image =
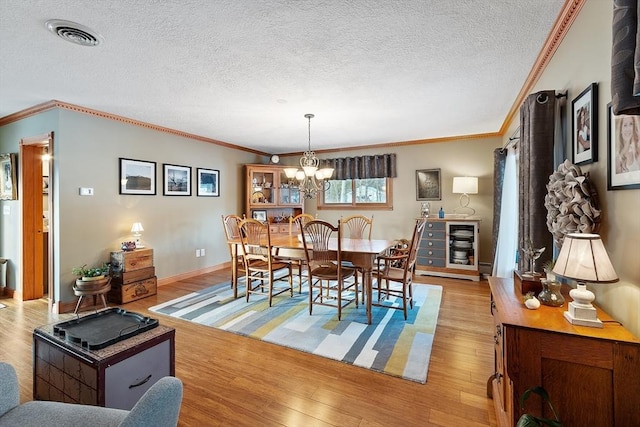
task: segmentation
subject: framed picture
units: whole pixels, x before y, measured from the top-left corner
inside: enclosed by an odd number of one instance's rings
[[[424,169],[422,170],[416,170],[416,200],[421,201],[441,200],[441,169]]]
[[[597,92],[597,83],[593,83],[572,101],[572,140],[573,164],[587,164],[597,161],[598,147],[598,122],[597,107],[598,103]]]
[[[17,200],[17,192],[16,153],[8,153],[0,155],[0,200]]]
[[[49,192],[49,178],[48,176],[44,176],[42,177],[43,183],[43,194],[48,194]]]
[[[156,162],[120,158],[120,189],[118,193],[132,195],[156,195]]]
[[[263,221],[263,222],[267,220],[267,214],[266,210],[253,210],[252,213],[252,218],[259,221]]]
[[[607,119],[608,154],[607,177],[608,190],[631,189],[640,189],[640,116],[630,115],[622,115],[614,116],[610,102],[607,106],[608,120]]]
[[[191,167],[167,164],[163,164],[164,191],[163,194],[170,196],[191,196]]]
[[[207,169],[197,168],[197,196],[217,197],[220,195],[219,190],[219,171]]]

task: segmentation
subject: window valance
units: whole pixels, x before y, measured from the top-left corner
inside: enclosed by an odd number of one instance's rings
[[[321,159],[319,168],[324,168],[329,167],[334,169],[334,173],[331,179],[337,180],[354,179],[381,178],[393,178],[397,176],[396,165],[396,154],[384,154],[378,155],[327,159]]]

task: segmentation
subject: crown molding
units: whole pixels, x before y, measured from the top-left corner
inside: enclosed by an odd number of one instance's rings
[[[586,1],[587,0],[566,0],[564,5],[549,34],[524,84],[507,115],[499,132],[503,137],[509,125],[533,87],[537,82],[564,38]]]

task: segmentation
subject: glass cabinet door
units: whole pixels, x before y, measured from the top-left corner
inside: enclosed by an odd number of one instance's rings
[[[276,190],[274,186],[276,184],[274,172],[254,171],[250,175],[251,183],[251,204],[257,204],[266,203],[271,204],[275,204],[275,194]]]
[[[300,194],[298,187],[298,183],[296,179],[289,180],[283,172],[280,175],[280,186],[279,190],[280,194],[279,199],[279,204],[283,205],[287,205],[292,204],[297,205],[301,203]]]

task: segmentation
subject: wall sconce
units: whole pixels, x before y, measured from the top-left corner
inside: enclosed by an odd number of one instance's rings
[[[613,283],[619,280],[599,235],[583,233],[570,233],[565,236],[561,249],[552,271],[557,275],[578,281],[577,287],[571,290],[569,294],[574,299],[569,304],[569,310],[564,312],[564,317],[572,324],[602,328],[603,324],[597,317],[596,309],[591,304],[596,296],[586,288],[586,282],[599,283]]]
[[[453,177],[453,187],[452,192],[455,194],[462,194],[459,199],[460,207],[455,209],[454,212],[459,212],[457,210],[468,209],[470,213],[466,216],[475,215],[475,209],[468,207],[470,199],[469,194],[478,194],[478,177]]]
[[[134,222],[131,228],[136,246],[136,248],[144,248],[144,247],[141,243],[140,239],[142,234],[141,232],[145,230],[140,222]]]

